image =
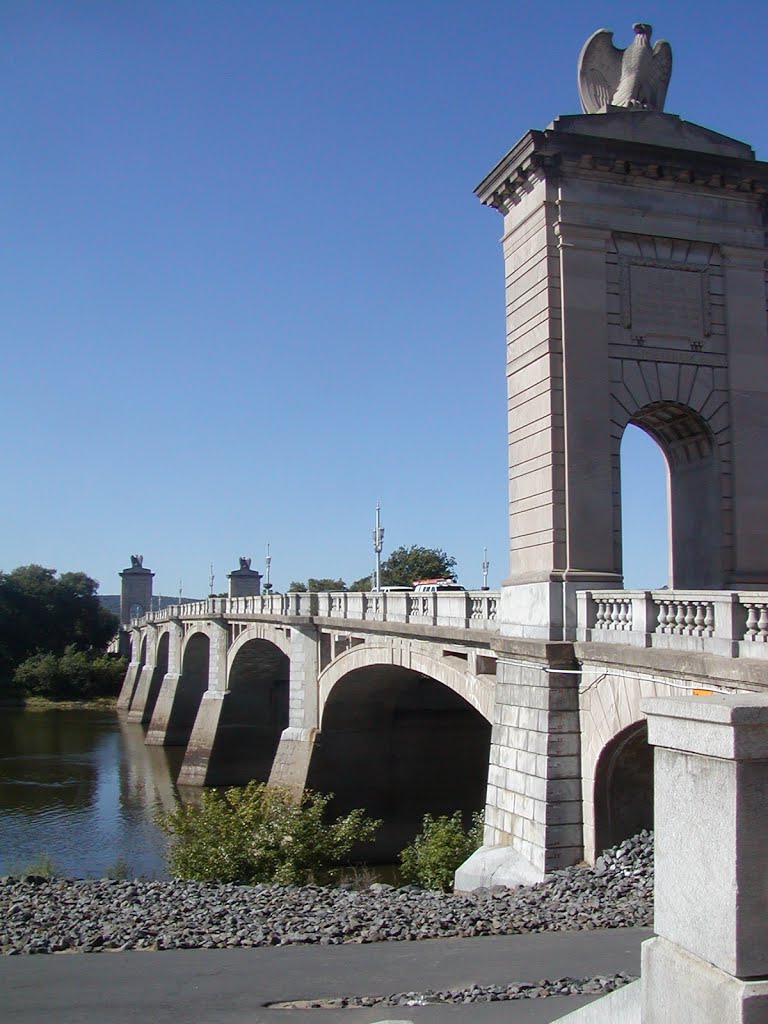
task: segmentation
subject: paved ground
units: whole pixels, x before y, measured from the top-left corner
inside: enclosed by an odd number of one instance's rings
[[[275,1001],[349,995],[383,994],[427,988],[457,988],[474,983],[493,984],[609,974],[624,970],[639,974],[640,943],[652,934],[648,929],[621,929],[612,931],[559,933],[333,946],[295,946],[249,949],[71,954],[0,957],[0,1015],[5,1024],[151,1024],[314,1024],[359,1024],[387,1020],[405,1020],[420,1024],[484,1024],[552,1021],[591,1000],[587,997],[562,997],[493,1003],[333,1010],[276,1010],[264,1005]]]

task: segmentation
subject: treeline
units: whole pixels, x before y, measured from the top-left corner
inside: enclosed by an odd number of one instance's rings
[[[0,699],[37,694],[53,700],[80,699],[116,695],[125,672],[125,660],[105,653],[106,646],[117,631],[119,623],[118,618],[103,607],[97,596],[98,583],[82,572],[57,574],[56,570],[37,565],[20,566],[8,573],[0,572]]]
[[[455,579],[456,559],[441,549],[414,545],[397,547],[381,565],[381,584],[387,586],[410,586],[417,579],[442,578]],[[309,578],[307,582],[299,581],[292,581],[288,588],[290,592],[361,591],[369,591],[372,587],[372,576],[368,575],[354,581],[348,587],[342,578]]]

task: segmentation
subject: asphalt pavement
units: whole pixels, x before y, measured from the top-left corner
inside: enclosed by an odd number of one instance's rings
[[[188,1021],[204,1024],[366,1024],[377,1021],[445,1022],[449,1024],[552,1021],[594,998],[579,996],[485,1003],[338,1009],[278,1009],[267,1004],[282,1001],[465,987],[476,984],[504,984],[562,977],[588,977],[624,971],[639,974],[640,944],[653,933],[647,929],[610,930],[331,946],[293,946],[246,949],[39,955],[0,957],[0,1019],[15,1024],[175,1024]]]

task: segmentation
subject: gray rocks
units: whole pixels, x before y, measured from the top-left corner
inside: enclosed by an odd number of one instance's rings
[[[581,978],[566,977],[555,980],[543,979],[534,983],[518,983],[506,985],[472,985],[462,989],[438,990],[429,990],[373,996],[346,996],[330,998],[293,1000],[268,1004],[273,1009],[329,1009],[366,1007],[419,1006],[440,1003],[469,1003],[543,998],[554,996],[589,994],[606,994],[636,979],[624,971],[607,977]]]
[[[546,884],[513,890],[493,888],[462,895],[449,895],[410,888],[397,889],[379,885],[360,891],[314,886],[238,886],[175,881],[49,880],[11,877],[0,879],[0,951],[7,954],[128,949],[214,948],[318,943],[324,945],[352,942],[403,941],[433,938],[650,925],[652,921],[652,836],[644,833],[603,854],[599,868],[576,867],[557,872]]]

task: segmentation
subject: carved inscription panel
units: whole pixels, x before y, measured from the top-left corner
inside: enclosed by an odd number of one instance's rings
[[[703,272],[652,266],[632,265],[630,269],[630,298],[631,326],[633,334],[651,338],[672,340],[677,339],[690,343],[702,339],[708,332],[705,327],[703,286],[704,276]]]
[[[618,316],[613,322],[622,329],[622,337],[614,335],[616,342],[655,349],[724,355],[726,343],[723,285],[719,253],[714,245],[675,239],[617,233],[614,237],[617,256],[617,277],[611,278],[609,265],[609,292],[618,285],[619,301]]]

